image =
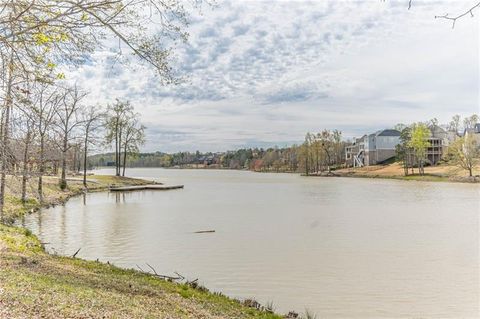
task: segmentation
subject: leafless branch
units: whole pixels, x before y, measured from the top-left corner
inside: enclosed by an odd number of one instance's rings
[[[466,16],[467,16],[469,13],[471,17],[474,17],[473,12],[476,9],[480,7],[480,1],[478,2],[470,8],[462,13],[458,15],[453,17],[449,16],[449,14],[448,13],[444,15],[435,16],[435,18],[444,19],[452,21],[452,29],[454,28],[457,20]]]
[[[153,275],[162,279],[173,280],[182,280],[186,278],[176,272],[174,273],[178,276],[176,277],[174,277],[166,275],[158,274],[155,269],[155,268],[150,265],[151,264],[146,263],[147,266],[153,271]],[[152,275],[151,273],[145,272],[142,269],[142,272]],[[141,269],[138,265],[136,266],[140,269]]]

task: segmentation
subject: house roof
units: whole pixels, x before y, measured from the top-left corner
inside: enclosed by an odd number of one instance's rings
[[[467,133],[473,133],[480,134],[480,123],[476,123],[473,128],[468,128],[464,129],[463,135],[465,135]]]
[[[375,135],[380,136],[399,136],[401,135],[400,131],[392,129],[387,129],[380,131]]]

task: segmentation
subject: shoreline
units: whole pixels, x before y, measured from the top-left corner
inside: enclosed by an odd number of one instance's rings
[[[12,225],[0,224],[0,298],[0,318],[21,318],[27,316],[40,316],[44,318],[68,317],[73,318],[96,317],[116,317],[143,318],[147,317],[164,318],[226,318],[224,317],[278,319],[283,317],[273,313],[272,309],[262,306],[254,300],[247,299],[243,301],[230,298],[220,293],[210,291],[196,282],[178,282],[168,277],[138,270],[121,268],[109,263],[85,260],[80,258],[64,256],[48,253],[38,237],[34,235],[26,228]],[[71,198],[89,192],[108,191],[112,180],[121,182],[121,186],[144,185],[152,182],[147,180],[109,176],[93,175],[92,179],[105,179],[105,181],[89,183],[92,187],[85,190],[77,188],[69,188],[67,192],[58,191],[54,198],[41,204],[30,201],[29,205],[17,210],[9,218],[19,219],[23,216],[43,208],[64,204]]]
[[[443,165],[426,167],[426,173],[423,175],[416,174],[403,175],[403,169],[396,163],[385,165],[375,165],[359,168],[345,168],[333,170],[329,173],[325,171],[318,173],[312,173],[308,175],[302,172],[286,171],[277,171],[273,170],[267,171],[261,171],[245,169],[210,167],[129,167],[129,169],[163,169],[170,170],[174,169],[183,170],[214,170],[223,171],[227,170],[253,172],[251,173],[293,174],[297,174],[304,177],[332,177],[355,178],[382,179],[390,179],[406,181],[434,182],[451,183],[476,184],[480,183],[480,166],[476,170],[477,174],[471,177],[467,176],[466,172],[451,165]],[[393,172],[384,173],[383,170],[391,170],[393,167]],[[110,167],[100,167],[96,169],[107,169]],[[445,171],[441,173],[436,173],[439,169]],[[430,173],[431,169],[435,172]]]
[[[390,175],[373,175],[361,174],[336,173],[336,171],[333,171],[329,174],[312,174],[308,175],[302,174],[302,176],[307,177],[321,177],[344,178],[352,178],[375,179],[395,180],[404,181],[431,182],[450,183],[472,184],[476,184],[480,183],[480,176],[464,177],[453,177],[427,174],[423,175],[415,174],[411,174],[406,176]]]

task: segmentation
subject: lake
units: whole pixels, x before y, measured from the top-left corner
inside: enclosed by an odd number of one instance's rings
[[[40,237],[50,251],[71,255],[81,247],[78,257],[94,260],[109,261],[121,267],[149,269],[144,263],[150,263],[158,273],[172,275],[176,271],[192,279],[197,279],[209,289],[237,298],[254,298],[263,303],[273,302],[276,311],[282,313],[292,310],[302,313],[308,308],[320,318],[479,318],[479,241],[480,185],[351,178],[308,178],[293,174],[268,174],[225,170],[128,169],[128,176],[146,178],[169,184],[185,184],[185,189],[168,191],[142,191],[126,193],[93,193],[71,199],[68,203],[27,216],[20,222]],[[113,174],[113,169],[96,170],[96,174]],[[215,230],[215,233],[194,233],[202,230]]]

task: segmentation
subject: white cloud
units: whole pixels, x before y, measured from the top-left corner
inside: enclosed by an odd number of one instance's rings
[[[142,114],[148,128],[146,150],[220,150],[249,145],[283,145],[301,140],[306,131],[317,131],[323,128],[340,128],[347,137],[400,122],[411,122],[436,117],[445,122],[455,113],[465,114],[478,112],[479,101],[478,18],[463,18],[452,31],[450,22],[433,19],[434,14],[462,12],[472,1],[414,1],[412,9],[407,11],[408,1],[317,1],[313,2],[277,1],[220,2],[218,7],[203,9],[203,15],[195,15],[190,30],[190,43],[180,47],[174,65],[181,75],[189,75],[188,82],[176,87],[162,87],[147,68],[131,69],[105,62],[112,58],[108,52],[97,52],[92,62],[75,71],[73,76],[92,92],[91,100],[106,103],[117,97],[129,98]]]

